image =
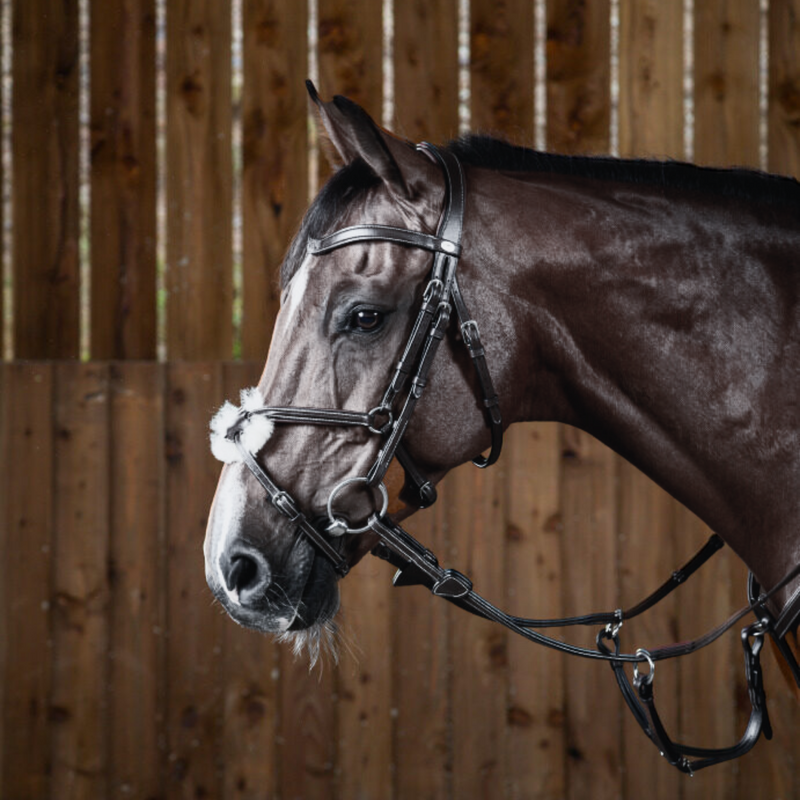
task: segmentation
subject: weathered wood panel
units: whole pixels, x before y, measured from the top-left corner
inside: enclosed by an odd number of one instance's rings
[[[165,374],[159,364],[121,361],[110,366],[110,470],[109,474],[110,536],[108,571],[110,586],[108,663],[110,738],[109,788],[111,797],[158,797],[165,780],[163,739],[165,732],[164,710],[166,702],[165,596],[166,580],[163,533],[164,529],[163,439],[164,421],[163,395]]]
[[[410,0],[394,4],[395,126],[395,132],[415,142],[428,139],[434,142],[444,142],[458,135],[457,13],[457,0]]]
[[[231,126],[231,5],[213,0],[167,0],[167,54],[166,81],[167,129],[166,133],[167,193],[167,355],[172,359],[224,359],[232,357],[232,181]]]
[[[561,488],[560,427],[552,423],[515,425],[507,432],[504,457],[508,487],[506,537],[506,601],[509,612],[523,616],[554,618],[564,616],[562,597],[562,568],[563,524]],[[565,796],[566,772],[564,730],[565,698],[564,670],[566,655],[534,645],[514,635],[508,635],[508,692],[506,756],[510,798],[535,798],[556,800]]]
[[[2,746],[0,796],[22,800],[38,800],[49,795],[50,777],[51,675],[51,649],[49,645],[52,613],[51,580],[54,521],[53,516],[54,458],[52,415],[53,371],[50,364],[9,364],[2,367],[2,414],[0,436],[3,464],[11,466],[5,472],[0,493],[1,507],[2,592],[0,613],[2,638]]]
[[[655,0],[621,0],[619,12],[619,150],[621,156],[682,158],[684,149],[683,98],[683,6],[679,3],[660,3]]]
[[[50,698],[51,796],[90,800],[108,795],[109,762],[108,679],[109,612],[110,594],[108,580],[109,534],[109,383],[107,366],[99,364],[73,365],[67,363],[56,365],[54,390],[55,458],[54,532],[52,586],[52,688]]]
[[[546,56],[547,60],[547,146],[557,152],[570,153],[608,153],[610,109],[610,13],[608,0],[587,3],[582,0],[548,0],[547,8]]]
[[[93,0],[90,11],[91,159],[91,352],[92,358],[154,358],[156,353],[156,243],[155,0]]]
[[[455,608],[450,608],[451,624],[452,698],[453,797],[495,798],[506,784],[505,766],[507,687],[507,630]],[[448,562],[469,576],[480,592],[491,601],[502,604],[505,598],[505,553],[503,532],[505,512],[504,469],[499,465],[485,473],[469,464],[459,468],[450,476],[446,521],[450,542]]]
[[[449,629],[445,603],[434,601],[429,592],[418,587],[406,587],[396,589],[393,606],[393,707],[396,718],[394,761],[395,767],[395,797],[400,798],[412,797],[427,800],[450,797],[453,759],[450,720],[450,698]],[[445,552],[446,540],[444,521],[449,494],[447,485],[442,485],[437,505],[408,520],[408,529],[425,545],[437,553]]]
[[[534,4],[526,0],[473,0],[470,4],[470,34],[471,126],[473,130],[503,135],[520,144],[532,144],[534,87]]]
[[[800,177],[800,4],[795,0],[771,0],[769,7],[769,31],[768,35],[769,65],[768,167],[770,171]]]
[[[722,166],[759,166],[758,63],[759,37],[759,4],[748,0],[709,0],[695,5],[694,44],[695,160],[700,164]]]
[[[285,0],[243,0],[242,179],[242,243],[243,253],[241,344],[243,359],[265,359],[279,303],[278,270],[288,244],[298,225],[307,203],[308,189],[308,141],[307,104],[303,81],[307,75],[307,23],[306,4]]]
[[[79,327],[78,56],[78,0],[53,3],[48,0],[15,0],[13,7],[13,165],[14,351],[17,358],[76,358],[79,353]]]
[[[591,437],[575,429],[564,427],[562,431],[562,496],[564,505],[562,562],[563,568],[564,613],[571,615],[586,613],[587,609],[613,609],[619,607],[617,558],[618,502],[618,456]],[[566,688],[566,723],[565,735],[568,759],[566,787],[566,796],[572,798],[612,798],[622,795],[622,702],[607,666],[583,659],[564,660],[564,677]],[[568,640],[593,648],[595,631],[571,629]]]
[[[221,688],[223,617],[214,606],[206,583],[202,548],[207,518],[219,470],[209,451],[206,433],[211,412],[221,403],[222,389],[221,367],[217,364],[172,364],[168,370],[165,403],[166,561],[167,577],[166,606],[167,665],[166,741],[168,752],[168,774],[166,792],[168,798],[216,797],[221,795],[222,718],[223,708]]]

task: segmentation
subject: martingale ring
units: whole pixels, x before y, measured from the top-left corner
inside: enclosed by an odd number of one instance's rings
[[[368,524],[361,528],[351,528],[340,518],[335,517],[333,513],[333,500],[336,494],[348,485],[355,483],[360,483],[369,484],[366,477],[358,476],[344,479],[334,487],[329,496],[327,504],[327,512],[330,524],[327,530],[331,535],[358,534],[364,533],[371,529]],[[382,497],[382,507],[378,515],[379,518],[384,517],[388,508],[388,492],[384,484],[380,482],[377,487]]]

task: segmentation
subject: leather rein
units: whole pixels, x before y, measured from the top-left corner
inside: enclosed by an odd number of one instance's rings
[[[433,484],[423,476],[401,442],[427,381],[430,368],[455,308],[462,339],[475,366],[491,436],[491,452],[472,461],[482,469],[496,462],[502,447],[503,430],[498,397],[494,389],[476,321],[470,315],[458,285],[456,270],[461,252],[466,185],[460,162],[453,154],[425,142],[417,147],[443,169],[446,186],[444,207],[436,235],[390,226],[365,224],[342,228],[319,239],[309,238],[307,251],[316,256],[353,243],[388,242],[425,249],[433,253],[433,265],[413,329],[380,404],[367,412],[289,407],[240,408],[237,420],[224,435],[237,446],[243,461],[263,488],[274,508],[296,525],[343,577],[350,568],[333,541],[343,534],[375,533],[381,541],[371,552],[395,566],[394,586],[423,585],[439,596],[472,613],[498,623],[530,641],[573,655],[609,662],[625,699],[639,725],[671,764],[686,774],[742,755],[752,748],[761,734],[772,737],[759,658],[766,633],[772,635],[800,686],[800,668],[783,637],[800,615],[800,592],[776,620],[767,609],[767,601],[800,574],[799,564],[768,592],[763,593],[751,574],[749,585],[749,604],[720,625],[695,640],[627,653],[621,652],[619,634],[624,622],[648,610],[689,578],[725,543],[715,534],[681,569],[676,571],[652,594],[630,609],[557,619],[528,619],[507,614],[476,593],[469,578],[458,570],[441,567],[435,555],[386,515],[388,496],[382,481],[394,457],[405,468],[407,481],[416,490],[418,506],[427,507],[437,499]],[[751,611],[759,620],[741,630],[747,684],[752,710],[744,735],[735,745],[725,748],[696,748],[671,741],[656,710],[653,691],[656,661],[687,655],[713,642]],[[361,427],[382,438],[381,448],[366,476],[345,478],[332,489],[327,502],[328,524],[323,531],[312,524],[289,493],[279,487],[241,439],[241,433],[254,415],[264,415],[275,423],[353,427]],[[383,507],[363,527],[353,528],[333,510],[336,495],[353,483],[380,494]],[[564,627],[575,625],[601,625],[596,650],[575,646],[539,633],[536,628]],[[632,683],[623,667],[634,664]]]

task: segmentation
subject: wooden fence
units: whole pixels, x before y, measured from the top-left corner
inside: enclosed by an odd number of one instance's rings
[[[392,590],[389,567],[370,558],[345,580],[342,663],[313,672],[267,639],[238,628],[220,612],[204,584],[201,541],[218,469],[207,450],[206,427],[214,407],[257,378],[277,305],[273,272],[307,202],[313,143],[302,81],[310,71],[309,14],[314,13],[319,84],[323,96],[345,92],[379,116],[387,86],[393,92],[396,129],[412,139],[444,140],[458,133],[460,104],[466,102],[471,125],[532,144],[538,113],[551,150],[648,155],[695,158],[699,163],[759,165],[765,145],[770,170],[800,175],[800,0],[694,0],[547,0],[393,0],[391,27],[376,0],[241,0],[241,93],[232,78],[233,20],[227,2],[166,0],[165,18],[157,0],[11,0],[11,140],[9,245],[6,349],[18,359],[0,367],[0,450],[5,473],[0,489],[0,799],[57,798],[606,798],[800,798],[797,736],[800,712],[770,657],[765,665],[775,736],[742,760],[686,779],[670,769],[623,710],[609,669],[538,649],[414,589]],[[470,575],[483,593],[522,614],[552,615],[628,605],[655,587],[709,535],[702,524],[621,459],[582,433],[555,425],[529,424],[513,430],[502,461],[486,473],[465,467],[447,477],[438,504],[408,523],[417,535]],[[688,739],[726,745],[747,718],[738,644],[734,635],[680,665],[659,665],[658,689],[669,726]],[[643,621],[626,625],[626,642],[666,642],[703,632],[744,602],[744,569],[725,556]],[[90,215],[82,227],[80,97],[88,85]],[[459,8],[467,10],[469,100],[459,99]],[[241,278],[235,266],[234,209],[241,212]],[[81,363],[81,319],[88,320],[89,363]]]

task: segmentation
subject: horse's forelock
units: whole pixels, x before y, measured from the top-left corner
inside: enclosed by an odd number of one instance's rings
[[[363,160],[358,159],[335,172],[322,188],[307,210],[298,232],[290,246],[280,270],[280,286],[282,291],[286,288],[304,261],[309,237],[319,238],[333,230],[350,205],[380,183],[380,179]]]

